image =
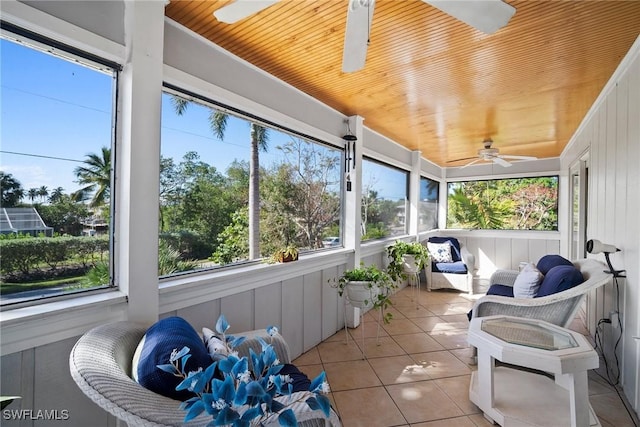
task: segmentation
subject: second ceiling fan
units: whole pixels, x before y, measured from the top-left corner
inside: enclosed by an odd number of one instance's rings
[[[515,8],[501,0],[421,0],[426,3],[487,34],[491,34],[506,25],[515,12]],[[358,71],[363,68],[365,64],[369,37],[375,4],[375,0],[348,0],[348,6],[343,55],[342,70],[346,73]],[[280,0],[237,0],[213,12],[218,21],[231,24],[259,12],[280,1]]]
[[[478,156],[452,160],[447,163],[456,163],[465,160],[472,160],[472,161],[462,166],[462,168],[484,161],[492,162],[504,167],[509,167],[513,164],[507,160],[536,160],[538,157],[531,156],[509,155],[500,155],[498,148],[492,148],[493,141],[489,138],[483,141],[483,149],[478,150]]]

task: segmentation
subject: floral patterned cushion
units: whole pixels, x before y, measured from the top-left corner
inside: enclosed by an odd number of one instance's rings
[[[449,242],[441,243],[437,243],[427,242],[427,247],[430,254],[434,262],[439,263],[449,263],[453,261],[451,250],[451,245]]]

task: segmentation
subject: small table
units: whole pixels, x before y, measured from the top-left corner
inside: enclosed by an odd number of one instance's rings
[[[469,392],[470,400],[484,412],[486,418],[504,427],[517,425],[560,426],[584,427],[591,426],[601,426],[589,403],[587,371],[599,367],[598,355],[583,335],[540,320],[500,316],[472,318],[467,341],[478,349],[478,371],[473,373]],[[524,370],[495,366],[495,360],[517,366],[546,372],[555,376],[555,381],[547,376]]]

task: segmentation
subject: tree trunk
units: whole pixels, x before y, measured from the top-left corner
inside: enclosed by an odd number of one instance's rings
[[[251,135],[251,149],[250,170],[249,193],[249,259],[253,260],[261,257],[260,250],[260,232],[259,228],[260,212],[259,179],[259,147],[258,134],[254,128],[255,124],[252,124]]]

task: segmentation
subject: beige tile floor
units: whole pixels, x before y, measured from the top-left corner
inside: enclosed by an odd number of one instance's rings
[[[422,291],[417,296],[412,288],[405,288],[394,295],[393,319],[390,324],[382,326],[379,332],[379,345],[376,345],[377,324],[373,315],[367,312],[360,327],[348,330],[349,341],[344,329],[297,358],[294,363],[312,379],[324,369],[331,388],[331,400],[341,419],[344,427],[408,426],[417,427],[460,427],[491,426],[479,409],[467,398],[471,372],[477,367],[471,364],[471,350],[466,343],[468,322],[466,315],[475,297],[448,291]],[[590,402],[603,427],[634,427],[633,422],[614,388],[592,371],[589,375]],[[361,357],[362,331],[364,327],[366,360]],[[580,330],[580,322],[576,321],[573,329]]]

